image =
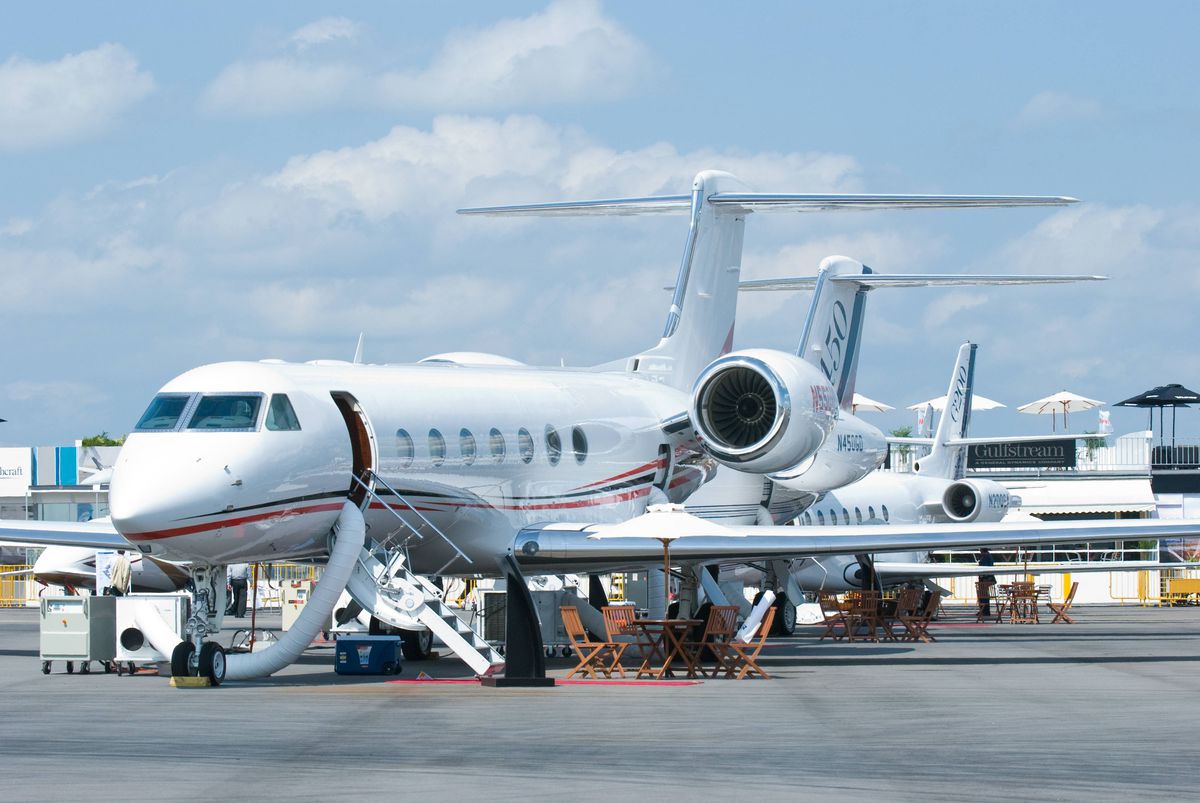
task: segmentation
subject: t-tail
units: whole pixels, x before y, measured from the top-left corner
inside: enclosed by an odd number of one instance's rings
[[[924,476],[933,476],[951,480],[961,479],[965,475],[968,444],[964,442],[968,434],[974,387],[974,374],[977,345],[966,341],[959,349],[947,392],[945,405],[935,433],[931,452],[915,461],[914,472]]]
[[[745,192],[736,177],[720,171],[703,171],[694,178],[691,194],[600,200],[557,202],[460,209],[461,214],[512,216],[626,215],[689,212],[690,224],[663,333],[658,344],[619,363],[625,369],[642,376],[687,391],[706,366],[732,348],[746,215],[753,212],[776,211],[808,212],[845,210],[1059,206],[1076,202],[1074,198],[1042,196],[813,194]],[[844,407],[852,397],[856,353],[844,352],[834,373],[839,395],[845,394]],[[862,288],[846,284],[823,297],[841,301],[849,316],[852,305],[863,300]],[[823,353],[828,367],[833,347],[832,340]],[[849,259],[846,271],[856,266],[860,272],[867,269]],[[831,306],[828,323],[839,313]],[[816,328],[814,337],[824,338],[824,331]]]
[[[849,412],[852,406],[868,288],[864,283],[854,281],[853,277],[873,274],[872,269],[850,258],[832,255],[821,262],[815,281],[813,294],[796,354],[819,368],[834,389],[841,409]],[[841,277],[841,281],[832,280],[834,276]]]

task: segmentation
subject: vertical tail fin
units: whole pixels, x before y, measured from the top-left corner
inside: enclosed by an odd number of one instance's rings
[[[840,408],[850,411],[853,400],[868,286],[854,281],[852,277],[873,274],[872,269],[848,257],[832,256],[823,260],[819,268],[811,302],[798,348],[797,354],[820,369],[837,393]]]
[[[691,198],[691,221],[662,338],[656,346],[632,358],[631,371],[687,391],[706,365],[732,348],[746,211],[737,207],[723,207],[709,203],[707,198],[718,193],[741,185],[731,174],[706,170],[695,177]]]
[[[977,345],[966,341],[959,350],[947,393],[946,402],[934,438],[934,443],[930,453],[916,461],[914,471],[924,475],[930,475],[952,480],[960,479],[965,475],[967,445],[949,446],[950,441],[967,437],[973,394],[974,369]]]

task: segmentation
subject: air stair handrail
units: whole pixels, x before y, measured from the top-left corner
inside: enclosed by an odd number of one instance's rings
[[[367,469],[364,473],[369,474],[374,481],[381,485],[399,500],[429,528],[451,547],[457,555],[469,564],[473,564],[472,560],[444,533],[417,509],[402,495],[393,488],[381,477],[371,469]],[[356,475],[352,475],[352,479],[394,516],[417,537],[423,539],[424,535],[409,523],[368,484]]]

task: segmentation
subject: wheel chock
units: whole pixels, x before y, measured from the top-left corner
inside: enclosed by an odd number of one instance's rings
[[[204,688],[212,686],[210,679],[206,676],[202,677],[182,676],[172,676],[168,685],[175,688]]]

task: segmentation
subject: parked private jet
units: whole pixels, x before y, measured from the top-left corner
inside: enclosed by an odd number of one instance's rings
[[[2,524],[10,537],[80,545],[133,544],[146,555],[187,562],[196,592],[186,640],[174,647],[172,670],[221,680],[272,673],[295,657],[329,615],[343,587],[374,615],[402,627],[437,626],[429,601],[415,585],[419,574],[490,575],[521,565],[537,574],[657,564],[667,537],[678,560],[695,562],[971,546],[1195,535],[1198,522],[1076,522],[1058,525],[953,524],[844,527],[836,533],[784,526],[725,526],[670,509],[646,510],[651,498],[682,502],[721,465],[764,475],[795,469],[820,449],[838,419],[837,393],[826,374],[795,354],[767,349],[730,350],[745,220],[756,211],[1062,205],[1073,199],[1023,196],[843,196],[745,193],[727,173],[698,174],[691,195],[467,210],[479,214],[625,214],[654,211],[690,211],[690,225],[666,326],[656,347],[594,369],[533,368],[498,356],[448,355],[409,366],[337,363],[234,362],[203,366],[166,382],[138,421],[112,471],[109,526]],[[220,626],[226,563],[328,555],[327,568],[297,627],[266,651],[228,656],[210,637]]]

